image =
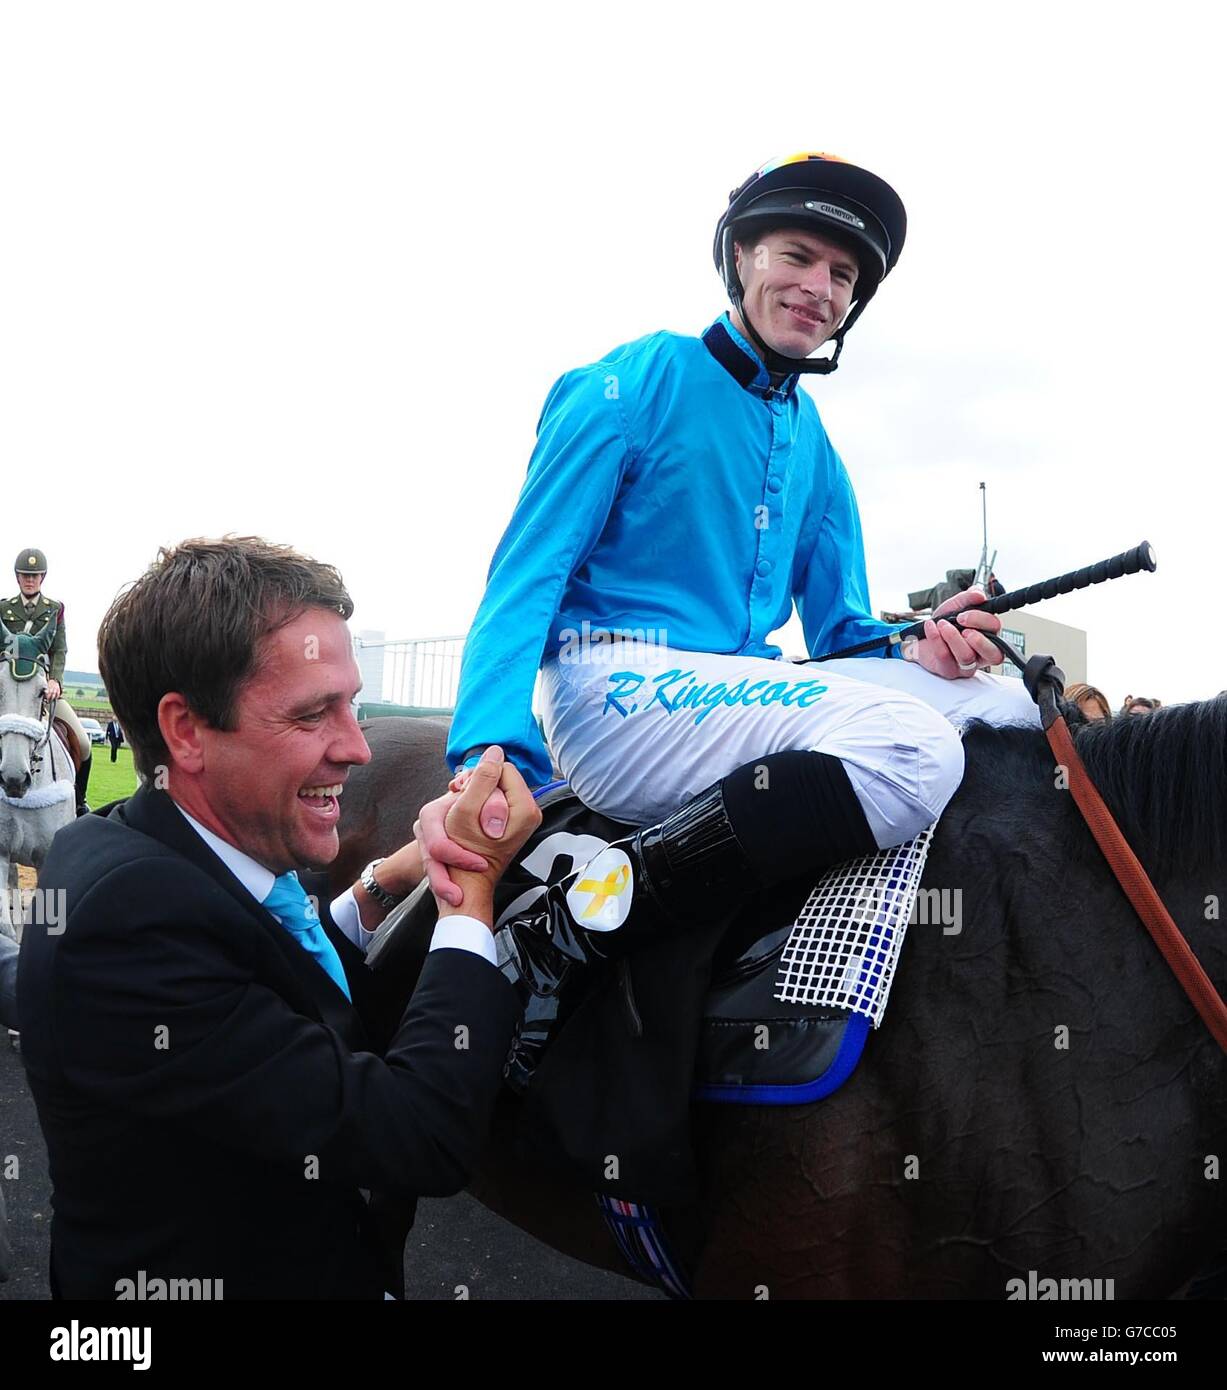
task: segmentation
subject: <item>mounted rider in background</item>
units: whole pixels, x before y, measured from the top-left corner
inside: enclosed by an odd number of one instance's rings
[[[46,694],[48,701],[56,700],[55,716],[69,727],[77,743],[82,761],[74,779],[77,815],[88,813],[86,794],[92,763],[92,747],[89,737],[63,694],[63,680],[66,663],[67,647],[63,604],[41,593],[47,569],[47,559],[40,549],[31,547],[19,552],[15,562],[15,573],[20,589],[16,595],[0,604],[0,618],[11,631],[39,636],[50,623],[55,623],[55,634],[49,647],[50,667]]]

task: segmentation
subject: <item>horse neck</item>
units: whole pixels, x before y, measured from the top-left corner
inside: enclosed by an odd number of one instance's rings
[[[1061,1052],[1062,1026],[1069,1029],[1070,1074],[1092,1075],[1107,1051],[1135,1060],[1141,1073],[1163,1058],[1173,1067],[1194,1059],[1198,1070],[1223,1066],[1220,1051],[1117,882],[1068,791],[1064,790],[1045,742],[1024,736],[993,740],[985,736],[969,744],[965,780],[938,827],[924,885],[946,891],[961,908],[959,932],[917,924],[910,931],[925,938],[919,950],[909,936],[916,1007],[944,1032],[970,1021],[974,1035],[1007,1040],[1007,1048],[989,1048],[990,1055],[1017,1054],[1020,1067],[1042,1047]],[[1219,992],[1227,998],[1227,947],[1220,919],[1227,910],[1227,856],[1203,854],[1195,865],[1166,866],[1154,879],[1155,887]],[[1153,845],[1136,829],[1133,849],[1148,868],[1156,863]],[[911,970],[905,957],[900,983],[908,990]]]

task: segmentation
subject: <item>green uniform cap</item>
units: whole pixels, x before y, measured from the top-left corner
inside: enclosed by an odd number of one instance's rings
[[[46,573],[48,568],[45,554],[38,548],[28,548],[19,552],[15,562],[15,572],[19,574],[26,573]]]

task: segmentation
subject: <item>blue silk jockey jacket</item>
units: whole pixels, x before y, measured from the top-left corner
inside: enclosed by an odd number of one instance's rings
[[[852,485],[809,396],[791,375],[773,390],[766,369],[725,313],[699,338],[662,331],[621,346],[599,361],[566,373],[552,387],[539,420],[537,441],[514,513],[491,562],[486,590],[464,647],[458,699],[446,756],[453,768],[473,750],[498,742],[533,787],[551,780],[552,763],[531,708],[537,668],[586,631],[636,631],[655,643],[684,650],[775,658],[781,653],[765,639],[798,609],[811,656],[895,631],[871,617],[860,522]]]

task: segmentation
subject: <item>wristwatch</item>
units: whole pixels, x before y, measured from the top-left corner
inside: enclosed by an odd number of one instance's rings
[[[386,856],[371,861],[364,869],[360,877],[360,883],[369,896],[377,903],[388,911],[399,905],[403,900],[403,896],[395,896],[389,893],[380,886],[374,876],[374,870],[385,861]]]

